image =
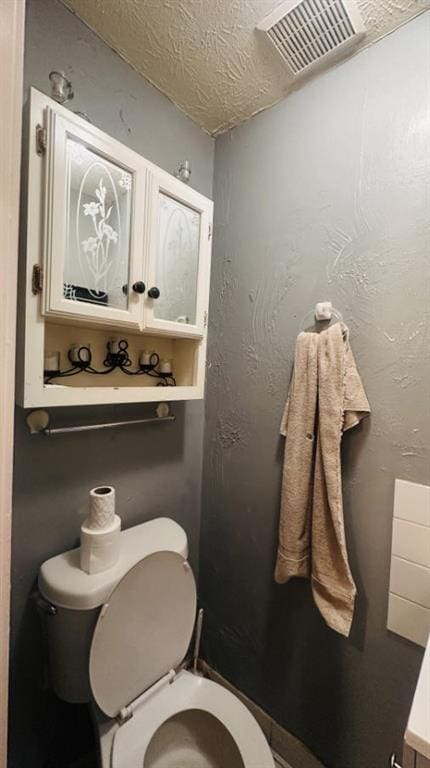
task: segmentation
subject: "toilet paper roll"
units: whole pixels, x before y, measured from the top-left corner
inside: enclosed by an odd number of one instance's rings
[[[99,573],[110,568],[115,565],[119,558],[120,551],[121,531],[121,520],[119,516],[115,515],[113,521],[109,526],[102,529],[89,528],[85,522],[81,528],[80,564],[82,570],[89,574]]]
[[[108,486],[100,486],[92,489],[89,494],[89,515],[84,524],[87,528],[94,529],[105,529],[112,525],[115,514],[115,488]]]

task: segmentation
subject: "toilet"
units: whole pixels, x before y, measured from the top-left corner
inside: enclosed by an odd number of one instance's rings
[[[186,658],[195,625],[197,601],[195,580],[188,560],[188,543],[184,530],[171,519],[159,518],[121,532],[120,558],[116,565],[101,573],[88,574],[80,569],[79,549],[70,550],[43,563],[39,573],[40,604],[46,616],[49,662],[52,686],[59,697],[69,703],[90,703],[98,737],[100,768],[275,768],[271,752],[260,727],[247,708],[228,689],[189,670]]]

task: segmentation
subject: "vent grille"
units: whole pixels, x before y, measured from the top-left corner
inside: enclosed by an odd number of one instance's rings
[[[348,48],[364,35],[365,29],[357,8],[352,0],[345,3],[341,0],[303,0],[298,3],[284,2],[259,25],[259,29],[265,31],[271,42],[296,75],[324,59],[339,53],[340,49]]]

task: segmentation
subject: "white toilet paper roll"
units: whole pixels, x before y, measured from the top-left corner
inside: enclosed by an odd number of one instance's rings
[[[97,573],[108,569],[115,565],[118,560],[120,551],[120,543],[121,521],[118,515],[114,515],[113,523],[103,529],[90,528],[84,523],[81,528],[80,564],[82,569],[89,574]]]
[[[112,525],[115,514],[115,488],[108,486],[100,486],[92,489],[89,494],[89,515],[84,524],[87,528],[94,529],[104,529]]]

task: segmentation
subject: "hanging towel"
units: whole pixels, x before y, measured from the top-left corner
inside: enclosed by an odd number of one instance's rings
[[[342,432],[356,425],[370,410],[348,341],[348,330],[344,324],[338,323],[319,333],[301,333],[297,338],[293,376],[281,425],[281,433],[286,437],[279,531],[279,543],[274,580],[281,584],[296,576],[310,578],[314,600],[326,623],[337,632],[348,637],[353,616],[356,588],[349,568],[344,529],[340,451]]]

